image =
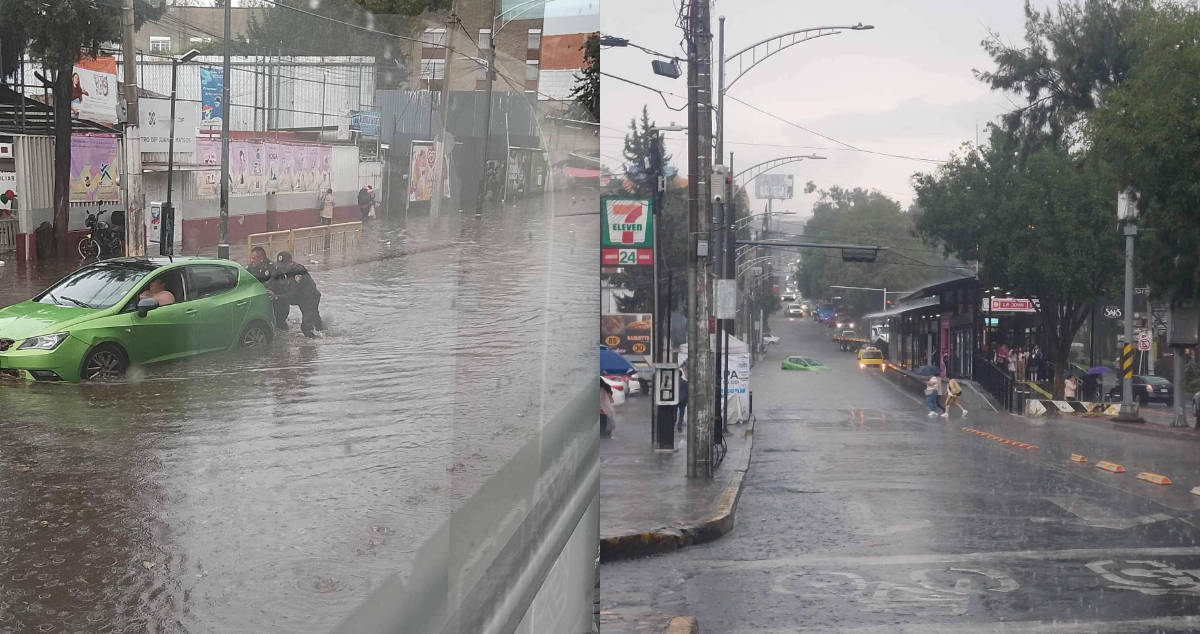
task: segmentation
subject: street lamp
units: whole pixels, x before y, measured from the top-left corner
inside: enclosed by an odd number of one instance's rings
[[[1134,407],[1132,390],[1133,354],[1133,270],[1134,240],[1137,234],[1138,194],[1129,187],[1118,193],[1117,216],[1123,227],[1123,233],[1126,239],[1125,260],[1124,325],[1124,343],[1118,370],[1122,383],[1122,400],[1116,421],[1138,423],[1144,422]]]
[[[173,162],[174,138],[176,119],[177,78],[177,65],[189,62],[201,54],[197,49],[192,49],[180,56],[171,58],[171,73],[170,112],[166,200],[162,206],[160,222],[160,255],[167,256],[173,256],[174,230],[174,211],[172,201],[173,177]]]

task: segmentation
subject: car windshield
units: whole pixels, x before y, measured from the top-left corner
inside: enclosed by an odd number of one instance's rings
[[[1165,385],[1171,383],[1166,379],[1161,377],[1155,376],[1146,376],[1142,379],[1148,384]]]
[[[867,351],[863,353],[862,358],[867,359],[882,359],[882,353],[878,351]]]
[[[68,276],[36,298],[38,303],[94,309],[102,309],[111,307],[125,297],[150,272],[144,269],[124,266],[98,265],[81,269]]]

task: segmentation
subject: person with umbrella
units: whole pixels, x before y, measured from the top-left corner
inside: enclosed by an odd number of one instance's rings
[[[1100,395],[1101,389],[1102,375],[1111,370],[1103,366],[1096,366],[1086,371],[1084,378],[1082,392],[1083,397],[1091,399],[1094,403],[1101,400]]]

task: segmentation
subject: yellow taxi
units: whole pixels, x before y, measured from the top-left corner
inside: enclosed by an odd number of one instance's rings
[[[870,366],[874,366],[879,367],[881,371],[885,370],[884,359],[882,352],[878,348],[872,347],[863,347],[858,352],[858,365],[860,369],[864,369]]]

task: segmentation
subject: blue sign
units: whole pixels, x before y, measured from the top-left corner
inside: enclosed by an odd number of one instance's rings
[[[223,83],[223,69],[219,67],[202,67],[200,69],[201,93],[201,115],[202,125],[213,125],[220,124],[224,111],[224,105],[222,101]]]
[[[362,136],[371,137],[379,137],[380,117],[378,111],[365,110],[353,112],[351,119],[351,129],[359,132]]]

